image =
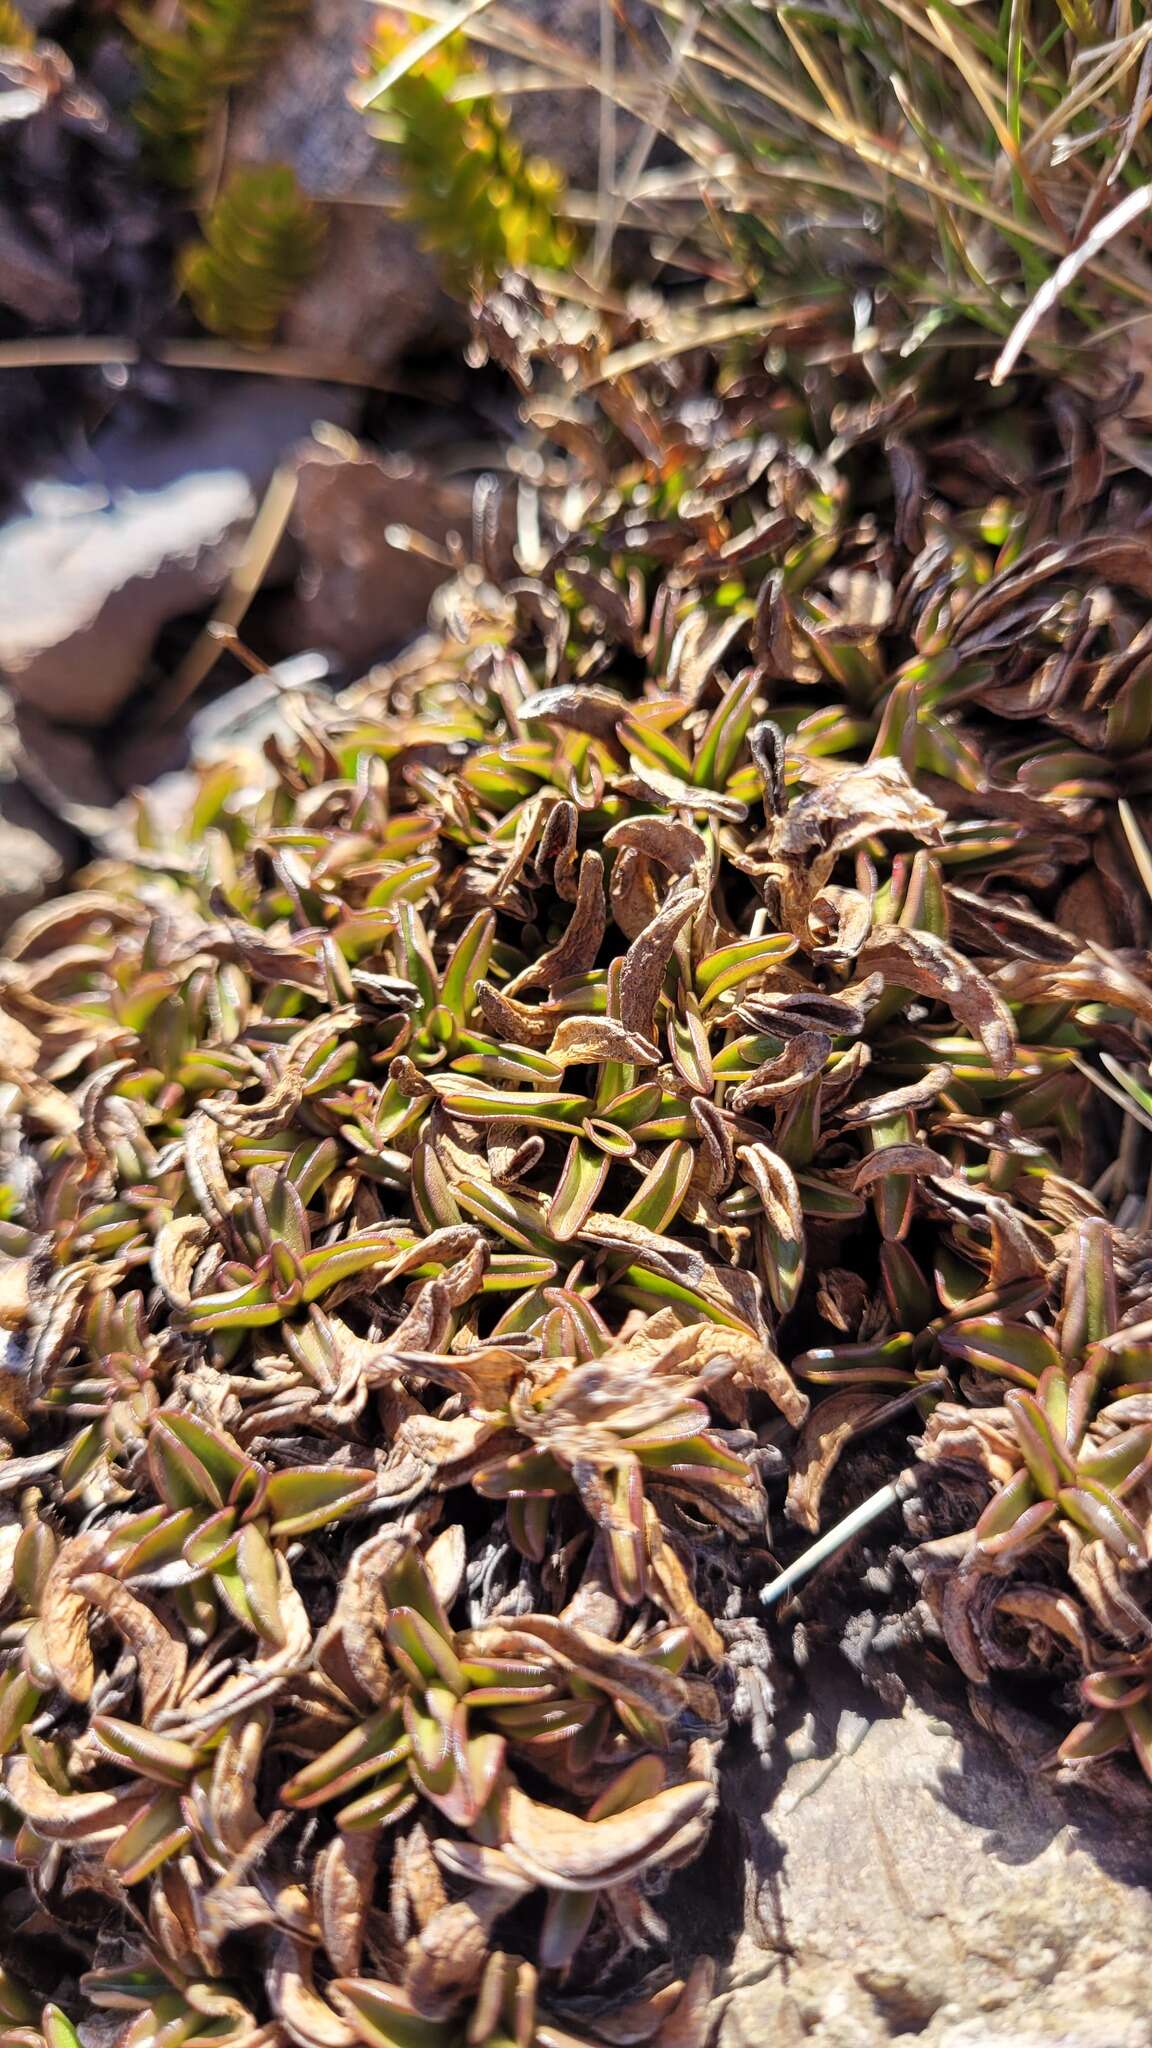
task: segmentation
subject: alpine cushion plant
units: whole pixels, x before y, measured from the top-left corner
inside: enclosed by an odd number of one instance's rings
[[[835,399],[813,355],[619,359],[637,341],[507,283],[482,314],[488,344],[537,386],[551,480],[522,526],[523,574],[504,591],[471,566],[442,592],[430,635],[338,699],[292,691],[265,749],[203,766],[183,817],[139,805],[136,842],[12,929],[2,961],[3,1323],[8,1345],[0,1468],[0,1829],[34,1915],[73,1930],[94,1888],[104,1931],[76,1999],[123,2015],[121,2048],[206,2041],[375,2048],[705,2038],[711,1958],[668,1967],[681,1866],[708,1852],[726,1731],[739,1718],[768,1740],[759,1598],[778,1547],[821,1525],[832,1472],[896,1398],[918,1405],[926,1597],[975,1683],[1009,1653],[1053,1673],[1067,1757],[1144,1743],[1149,1459],[1139,1107],[1152,1011],[1138,891],[1152,715],[1139,604],[1152,587],[1145,547],[1119,522],[1081,417],[1038,497],[1013,488],[938,395],[926,422],[842,372]],[[31,1998],[13,2021],[25,2043],[60,2048],[68,2021]],[[1025,406],[1010,424],[1027,447],[1042,431]]]

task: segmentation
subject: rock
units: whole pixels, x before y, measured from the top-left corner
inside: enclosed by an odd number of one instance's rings
[[[393,362],[415,342],[454,328],[461,318],[443,294],[434,264],[417,249],[410,231],[371,199],[381,186],[380,151],[364,117],[347,98],[370,34],[371,16],[360,0],[317,0],[303,29],[287,40],[276,61],[237,104],[230,124],[228,167],[255,162],[291,163],[304,190],[339,203],[330,212],[324,260],[315,276],[297,296],[284,325],[285,339],[293,345],[356,358],[377,367]]]
[[[0,935],[7,931],[18,916],[35,907],[62,887],[80,860],[81,843],[76,834],[53,816],[24,784],[19,773],[19,744],[7,705],[0,705]]]
[[[66,826],[52,816],[18,780],[0,779],[0,934],[7,931],[16,918],[58,891],[79,863],[80,841]]]
[[[167,436],[135,432],[114,420],[93,442],[83,465],[28,486],[21,509],[0,527],[0,676],[44,717],[83,726],[102,726],[117,712],[141,681],[159,629],[175,618],[205,609],[222,588],[281,455],[320,417],[342,419],[352,410],[350,396],[321,385],[240,377],[222,383]]]
[[[269,161],[290,163],[305,190],[333,204],[325,260],[288,315],[284,336],[297,346],[345,354],[382,369],[414,347],[461,331],[462,313],[442,292],[434,263],[417,248],[410,229],[389,214],[395,195],[387,159],[365,116],[349,99],[370,35],[371,15],[361,0],[315,0],[306,24],[235,108],[228,137],[228,166]],[[513,27],[525,24],[552,36],[559,72],[579,79],[569,88],[519,93],[512,103],[514,124],[527,149],[545,153],[563,168],[574,186],[597,186],[600,112],[596,85],[601,0],[518,0]],[[652,12],[638,0],[627,0],[625,11],[632,34],[652,33]],[[621,149],[635,132],[624,119],[618,124]],[[488,52],[495,76],[511,67]]]
[[[8,208],[0,208],[0,303],[31,323],[46,326],[54,323],[65,326],[78,320],[82,311],[82,298],[78,288],[63,266],[56,262],[30,238]]]
[[[20,12],[28,25],[39,33],[43,32],[49,24],[54,22],[67,12],[69,0],[20,0]]]
[[[306,653],[282,661],[202,705],[184,722],[139,735],[116,750],[116,785],[124,794],[102,809],[62,801],[59,788],[50,795],[52,807],[77,820],[95,849],[103,855],[132,861],[138,849],[137,830],[139,802],[142,796],[161,831],[178,836],[188,817],[199,786],[199,771],[217,761],[251,763],[253,799],[263,786],[263,747],[272,738],[289,747],[299,734],[290,713],[308,709],[311,699],[328,697],[328,663],[316,653]]]
[[[1152,2048],[1146,1957],[1152,1936],[1152,1842],[1142,1788],[1134,1783],[1131,1810],[1114,1811],[1088,1792],[1067,1792],[1021,1764],[957,1709],[945,1720],[915,1703],[893,1716],[865,1700],[850,1677],[831,1668],[814,1675],[811,1699],[822,1739],[820,1756],[785,1765],[767,1807],[765,1773],[751,1758],[728,1779],[728,1805],[736,1807],[751,1855],[759,1898],[725,1979],[716,2048],[886,2048],[894,2041],[929,2048]]]
[[[83,836],[95,839],[110,810],[117,804],[123,791],[119,778],[119,749],[109,750],[100,733],[57,726],[24,701],[14,705],[14,727],[19,746],[17,766],[20,777],[52,814]]]
[[[397,650],[424,626],[431,597],[450,572],[454,536],[471,552],[474,484],[457,478],[438,479],[431,468],[404,454],[376,456],[346,436],[306,445],[300,457],[297,492],[289,527],[300,553],[297,594],[282,628],[291,643],[320,648],[355,672],[374,660]],[[487,566],[496,576],[512,573],[512,502],[494,501],[495,519]],[[415,548],[404,544],[402,528],[416,536]]]

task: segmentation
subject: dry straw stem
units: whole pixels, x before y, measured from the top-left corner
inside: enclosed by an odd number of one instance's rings
[[[277,346],[249,350],[214,340],[200,339],[143,345],[128,337],[50,336],[0,341],[0,369],[66,367],[133,366],[145,353],[169,367],[271,376],[347,385],[417,397],[428,396],[418,386],[385,376],[369,362],[344,355],[330,356],[321,351]]]
[[[164,718],[169,720],[201,685],[221,656],[221,628],[234,634],[259,591],[283,537],[296,498],[298,479],[292,466],[283,466],[274,474],[211,618],[162,692]]]
[[[1111,210],[1061,263],[1048,281],[1037,293],[1025,313],[1017,323],[993,368],[991,380],[994,385],[1003,383],[1015,367],[1037,328],[1084,269],[1093,263],[1103,248],[1147,212],[1152,201],[1151,184],[1130,193]]]

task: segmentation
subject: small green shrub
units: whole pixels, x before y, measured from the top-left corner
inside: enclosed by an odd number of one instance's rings
[[[181,284],[204,327],[246,346],[258,348],[270,343],[288,303],[317,260],[324,232],[320,211],[301,192],[291,168],[274,165],[236,171],[204,223],[203,239],[184,248],[177,265]]]
[[[34,34],[18,8],[13,4],[13,0],[0,0],[0,49],[8,50],[33,48],[35,42]]]
[[[167,26],[130,0],[121,15],[138,44],[142,70],[141,92],[134,111],[158,166],[175,185],[191,186],[196,180],[205,139],[225,93],[256,78],[303,11],[307,0],[185,0],[177,27]]]
[[[379,107],[390,119],[383,133],[394,142],[406,195],[405,210],[427,248],[437,255],[450,287],[465,291],[475,282],[493,282],[505,269],[566,269],[575,254],[576,235],[559,217],[565,191],[562,173],[541,158],[526,158],[511,129],[507,112],[483,87],[470,93],[467,84],[477,65],[463,34],[450,35],[427,54],[399,68],[414,28],[400,17],[386,17],[376,33],[372,57],[381,74],[392,80],[380,94]]]

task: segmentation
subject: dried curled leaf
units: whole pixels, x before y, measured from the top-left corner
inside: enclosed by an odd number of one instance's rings
[[[881,973],[890,984],[945,1004],[984,1046],[996,1074],[1009,1073],[1015,1056],[1016,1034],[1011,1012],[984,974],[940,938],[928,932],[894,926],[876,927],[858,956],[863,970]]]

